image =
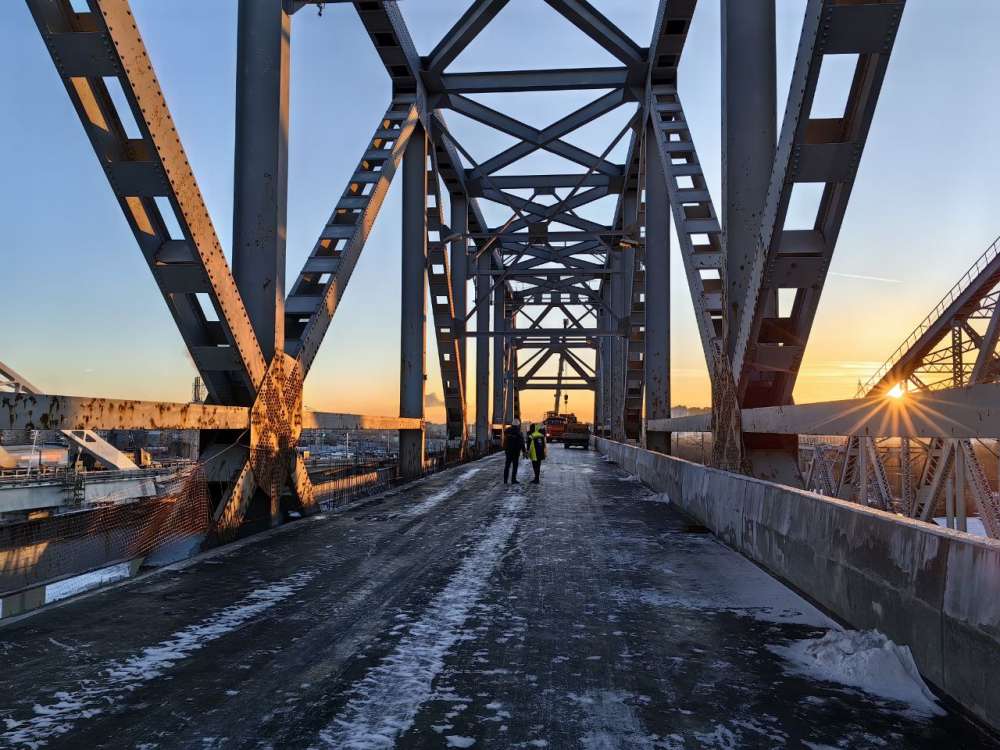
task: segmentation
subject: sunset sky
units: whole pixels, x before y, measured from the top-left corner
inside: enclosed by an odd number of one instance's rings
[[[1000,57],[995,41],[1000,5],[993,0],[913,0],[908,4],[795,394],[799,402],[849,397],[999,234],[1000,150],[995,148]],[[0,11],[0,134],[7,148],[0,197],[5,242],[0,301],[0,358],[51,393],[187,401],[194,369],[23,2],[6,1]],[[287,274],[291,283],[341,193],[390,97],[388,78],[352,6],[328,5],[321,18],[310,8],[294,16]],[[131,0],[138,22],[223,246],[228,249],[232,232],[233,127],[236,32],[236,0]],[[380,414],[398,414],[400,197],[395,183],[307,382],[305,404],[314,409]],[[609,63],[609,56],[539,0],[514,0],[450,68],[464,70],[597,66]],[[679,77],[681,94],[717,208],[721,211],[719,2],[703,0],[694,19]],[[672,269],[673,403],[708,405],[709,385],[676,243]],[[399,4],[419,51],[427,54],[469,0],[405,0]],[[576,91],[486,102],[537,127],[546,125],[601,93]],[[780,124],[806,0],[778,0],[778,121]],[[591,0],[644,47],[649,41],[656,5],[653,0]],[[505,139],[480,140],[478,131],[455,118],[453,130],[478,160],[506,146]],[[599,153],[620,129],[625,114],[582,134],[579,144]],[[537,417],[552,404],[550,392],[532,392],[521,399],[526,417]],[[428,336],[428,394],[442,394],[432,334]],[[592,395],[573,391],[570,408],[590,418]],[[432,407],[427,417],[443,421],[443,408]]]

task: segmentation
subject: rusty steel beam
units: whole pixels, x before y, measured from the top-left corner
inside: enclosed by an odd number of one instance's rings
[[[133,429],[171,429],[242,430],[249,428],[249,410],[245,407],[172,402],[160,402],[80,396],[21,393],[0,393],[0,429],[92,430]],[[382,430],[421,429],[421,419],[310,411],[305,409],[302,414],[302,428],[307,429]]]
[[[115,399],[58,395],[46,395],[17,393],[0,395],[0,429],[88,430],[93,429],[246,429],[249,424],[249,413],[247,407]]]

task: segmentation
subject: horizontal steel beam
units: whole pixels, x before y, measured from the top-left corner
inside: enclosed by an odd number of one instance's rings
[[[745,409],[741,413],[743,433],[755,433],[844,436],[857,435],[876,437],[951,438],[1000,438],[1000,384],[985,384],[961,388],[933,391],[909,392],[903,398],[881,397]],[[711,431],[711,414],[648,421],[647,431],[662,432]]]
[[[162,402],[73,396],[22,393],[0,394],[0,429],[89,430],[140,429],[152,430],[171,429],[241,430],[249,429],[249,411],[248,407],[212,405],[193,403]],[[368,430],[421,429],[421,419],[306,411],[302,415],[302,428]]]
[[[495,93],[563,90],[612,89],[626,86],[629,70],[623,66],[622,67],[594,68],[455,73],[445,74],[440,77],[441,89],[449,93]],[[433,85],[428,87],[433,90]]]
[[[246,429],[249,425],[249,411],[247,407],[211,405],[191,403],[171,403],[55,395],[38,395],[21,393],[0,396],[0,429],[88,430],[93,429]]]
[[[302,425],[304,429],[351,430],[394,430],[409,429],[418,430],[422,428],[424,423],[418,418],[391,417],[304,411]]]

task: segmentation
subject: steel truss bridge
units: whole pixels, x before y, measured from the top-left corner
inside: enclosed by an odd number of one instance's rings
[[[994,727],[1000,704],[987,679],[999,667],[996,543],[921,523],[943,513],[960,530],[978,514],[989,537],[1000,538],[1000,507],[983,450],[1000,439],[1000,244],[992,245],[852,400],[795,404],[793,393],[903,17],[907,0],[807,0],[783,121],[776,122],[775,0],[722,0],[722,195],[712,198],[683,102],[685,82],[678,74],[697,0],[659,0],[651,38],[637,43],[586,0],[543,1],[617,61],[608,67],[452,72],[452,63],[513,0],[475,0],[426,56],[418,53],[395,1],[385,0],[239,0],[237,37],[236,128],[232,264],[227,261],[128,0],[24,0],[95,154],[208,393],[204,403],[153,402],[46,393],[0,364],[0,430],[56,430],[111,468],[131,468],[96,430],[199,430],[197,476],[171,477],[171,491],[138,508],[109,504],[58,517],[61,538],[38,519],[0,526],[1,617],[41,605],[66,574],[65,556],[87,556],[94,571],[116,544],[127,574],[160,543],[212,545],[319,509],[325,493],[419,478],[429,471],[425,403],[427,322],[433,327],[444,398],[449,461],[483,458],[495,449],[495,432],[521,415],[520,394],[533,389],[594,394],[596,448],[675,504],[653,518],[638,504],[604,504],[609,492],[647,501],[650,492],[587,455],[564,453],[547,468],[578,493],[504,494],[475,467],[437,484],[409,485],[418,500],[382,517],[362,512],[317,531],[266,537],[264,554],[232,552],[230,605],[209,625],[182,619],[215,605],[219,592],[200,570],[162,585],[193,604],[164,613],[157,583],[118,601],[127,614],[108,631],[125,644],[159,632],[216,638],[282,601],[293,613],[307,647],[280,651],[281,668],[298,675],[311,648],[332,665],[329,643],[372,637],[351,629],[383,616],[387,590],[412,594],[417,569],[447,581],[445,604],[427,603],[407,638],[444,653],[464,647],[458,630],[480,593],[507,613],[543,590],[545,606],[528,615],[551,621],[540,653],[558,665],[550,634],[579,627],[564,600],[599,601],[621,570],[592,562],[602,544],[623,560],[622,536],[608,537],[609,517],[688,571],[716,559],[662,538],[706,530],[859,629],[880,629],[911,648],[922,674]],[[308,7],[358,15],[392,83],[389,99],[301,269],[290,279],[286,266],[290,45]],[[395,179],[402,195],[402,226],[399,411],[391,417],[317,412],[303,408],[303,387]],[[670,257],[679,252],[711,384],[712,414],[671,417]],[[372,466],[348,476],[311,474],[299,446],[304,429],[399,431],[398,467]],[[8,719],[2,740],[47,741],[83,719],[41,712],[25,672],[87,668],[39,659],[0,685],[41,718]],[[590,91],[590,101],[540,128],[478,101],[480,94]],[[313,743],[329,696],[322,692],[300,722],[261,718],[257,705],[229,703],[248,733],[296,746]],[[523,539],[542,585],[519,570],[490,580],[522,515],[573,533]],[[833,56],[854,63],[841,113],[813,116],[821,75]],[[599,613],[642,628],[660,655],[672,647],[642,600]],[[495,131],[513,144],[482,160],[452,127],[461,118]],[[698,614],[746,653],[764,652],[728,609]],[[702,466],[671,457],[672,434],[711,433],[711,457]],[[625,124],[602,149],[576,146],[578,131],[613,113]],[[788,219],[793,192],[806,185],[822,194],[807,229]],[[82,708],[117,696],[112,669],[74,698]],[[395,704],[367,705],[359,692],[343,709],[404,723]],[[559,157],[562,172],[539,174],[522,167],[540,154]],[[399,675],[383,664],[365,679],[390,693]],[[670,606],[670,625],[702,638],[682,606]],[[184,660],[212,657],[184,639],[166,642]],[[673,585],[658,560],[642,569],[660,590]],[[448,545],[471,534],[461,565],[449,569]],[[191,687],[199,701],[217,701],[221,692],[207,682]],[[387,550],[379,564],[350,557],[361,548]],[[341,747],[343,725],[332,722],[320,736]],[[66,615],[102,616],[97,598]],[[968,729],[939,723],[928,741]],[[110,664],[123,664],[117,643],[103,643]],[[736,694],[720,695],[710,711],[728,711]],[[156,679],[170,666],[154,665],[140,679]],[[579,636],[610,644],[604,630]],[[769,674],[763,703],[775,702]],[[730,568],[709,574],[725,584]]]
[[[992,321],[995,251],[945,310],[939,308],[878,383],[920,382],[923,370],[958,367],[928,413],[921,393],[894,402],[874,396],[849,403],[793,405],[792,395],[905,6],[903,1],[812,0],[807,4],[783,123],[777,128],[773,11],[756,2],[723,4],[723,183],[720,210],[709,191],[677,81],[695,0],[661,1],[648,47],[637,44],[585,0],[546,0],[548,5],[613,56],[618,64],[605,68],[449,72],[450,65],[509,2],[475,1],[427,56],[419,55],[394,2],[347,2],[361,19],[392,81],[392,97],[295,280],[286,280],[285,247],[289,50],[293,15],[313,2],[240,3],[232,264],[229,268],[127,1],[100,0],[79,13],[65,0],[27,0],[45,45],[209,394],[204,406],[24,394],[5,397],[6,428],[41,426],[63,429],[170,427],[201,429],[202,458],[216,492],[215,522],[222,537],[235,532],[251,503],[265,503],[276,520],[285,506],[308,511],[316,503],[295,446],[304,426],[399,428],[401,476],[417,476],[424,468],[425,317],[434,325],[451,446],[459,458],[488,450],[492,428],[519,416],[521,391],[556,388],[594,391],[598,434],[667,452],[673,430],[711,430],[714,465],[800,486],[798,434],[852,435],[836,494],[858,486],[855,456],[868,457],[880,506],[898,505],[881,479],[871,438],[929,439],[928,455],[945,468],[923,483],[945,486],[957,442],[1000,434],[983,423],[981,408],[991,397],[998,326]],[[302,387],[397,172],[403,194],[400,416],[396,418],[302,412]],[[672,221],[712,385],[713,415],[677,421],[670,414],[669,253]],[[590,102],[540,129],[477,102],[476,93],[599,91]],[[841,116],[818,118],[810,115],[825,58],[853,56],[854,72]],[[478,162],[448,127],[452,111],[515,140],[514,145]],[[625,112],[627,123],[600,154],[572,145],[572,134],[611,112]],[[812,229],[785,229],[792,190],[805,184],[823,187]],[[521,174],[516,165],[539,151],[562,158],[566,174]],[[908,514],[927,516],[934,502],[917,503],[904,486],[901,501]],[[600,222],[580,215],[610,196],[613,207]],[[108,87],[111,78],[121,84],[129,112],[118,111]],[[963,369],[955,363],[975,348],[992,354]],[[944,324],[953,332],[951,346],[930,346]],[[990,491],[977,476],[976,493],[983,515]],[[476,363],[466,362],[466,340],[477,337]],[[468,378],[475,378],[476,404],[465,399]],[[136,122],[140,137],[127,136],[125,122]],[[982,334],[969,321],[991,319]],[[817,463],[816,478],[833,475]]]
[[[710,194],[684,110],[677,73],[696,1],[661,1],[649,47],[641,47],[584,0],[547,0],[547,4],[618,60],[616,67],[451,73],[448,67],[507,4],[508,0],[475,1],[427,56],[418,54],[394,2],[353,3],[392,81],[392,97],[301,271],[287,284],[285,262],[289,48],[292,16],[312,2],[240,4],[233,263],[229,268],[127,1],[103,0],[78,13],[65,0],[27,0],[43,39],[130,227],[209,392],[205,406],[17,393],[4,397],[7,428],[92,429],[170,427],[202,430],[202,458],[215,488],[218,533],[232,535],[252,502],[308,511],[316,502],[295,447],[304,426],[399,428],[401,476],[417,476],[424,467],[425,284],[430,298],[451,446],[459,458],[488,451],[492,428],[520,415],[519,394],[529,389],[593,390],[598,434],[667,452],[672,431],[713,431],[713,464],[929,518],[943,491],[970,489],[991,536],[1000,535],[1000,510],[970,441],[1000,435],[983,409],[992,399],[997,372],[997,248],[993,245],[853,402],[794,405],[792,395],[906,2],[810,1],[805,15],[784,120],[777,129],[773,17],[756,3],[724,3],[723,182],[720,211]],[[403,225],[400,417],[303,413],[302,386],[398,171],[403,193]],[[675,420],[670,415],[669,252],[672,220],[712,385],[713,415]],[[541,130],[475,101],[474,94],[569,90],[604,92]],[[841,117],[810,116],[825,57],[854,55],[854,73]],[[516,139],[515,145],[479,162],[447,126],[450,111]],[[627,124],[599,155],[573,145],[568,137],[600,117],[626,111]],[[802,184],[823,186],[812,229],[785,229],[792,191]],[[906,479],[896,494],[888,485],[875,442],[879,438],[900,438]],[[798,434],[841,435],[849,439],[840,451],[819,450],[806,478],[799,470]],[[564,174],[512,174],[517,163],[541,150],[576,168]],[[615,206],[602,222],[580,216],[580,210],[611,196]],[[910,441],[924,457],[919,482],[910,482]],[[108,88],[110,78],[122,85],[129,112],[119,111]],[[478,338],[476,363],[465,361],[468,337]],[[907,398],[885,399],[885,391],[906,382]],[[475,408],[465,398],[469,376],[476,380]],[[140,137],[128,137],[124,123],[135,120]],[[622,164],[608,157],[627,143]],[[557,359],[559,376],[542,374]]]

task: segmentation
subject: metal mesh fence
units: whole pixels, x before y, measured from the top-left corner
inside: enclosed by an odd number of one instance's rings
[[[197,546],[209,531],[211,519],[211,501],[204,475],[199,467],[193,466],[177,473],[156,497],[139,500],[126,500],[112,495],[85,507],[56,515],[0,525],[0,595],[71,575],[76,575],[119,562],[143,558],[155,550],[165,550],[173,546]]]

